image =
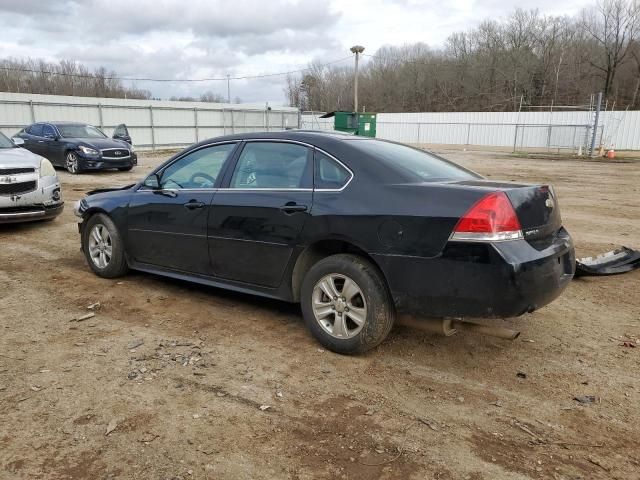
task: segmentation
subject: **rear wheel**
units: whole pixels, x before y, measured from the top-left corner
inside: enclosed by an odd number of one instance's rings
[[[78,155],[74,152],[67,152],[65,159],[65,166],[68,172],[72,174],[76,174],[80,172],[79,165]]]
[[[95,214],[88,219],[86,226],[83,231],[83,250],[88,263],[91,269],[99,276],[106,278],[114,278],[124,275],[128,270],[125,257],[124,246],[118,231],[112,220],[106,214]]]
[[[364,352],[376,346],[384,340],[392,328],[395,318],[395,311],[392,300],[383,277],[376,267],[362,257],[349,254],[339,254],[325,258],[314,265],[306,275],[301,289],[301,304],[305,323],[319,342],[328,349],[338,353],[347,354]]]

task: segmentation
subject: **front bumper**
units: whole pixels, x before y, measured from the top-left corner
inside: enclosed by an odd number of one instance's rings
[[[25,182],[32,181],[36,183],[36,188],[29,192],[11,195],[0,195],[0,223],[13,223],[17,222],[49,219],[58,215],[62,212],[64,204],[62,197],[61,185],[57,177],[53,176],[40,178],[37,173],[20,175],[20,181]]]
[[[575,254],[571,237],[565,229],[560,229],[551,243],[540,249],[535,248],[524,240],[510,241],[488,244],[457,243],[451,242],[440,257],[430,258],[379,255],[373,256],[385,275],[398,312],[420,317],[455,317],[500,318],[515,317],[542,307],[557,298],[567,286],[575,272]]]
[[[34,205],[29,207],[7,208],[0,208],[0,224],[46,220],[55,218],[63,212],[64,206],[64,202],[59,202],[61,203],[52,206]]]
[[[123,168],[131,168],[137,165],[137,154],[133,152],[127,157],[120,159],[106,159],[102,157],[102,155],[93,156],[87,155],[81,152],[78,152],[79,164],[80,169],[85,171],[90,170],[99,170]]]

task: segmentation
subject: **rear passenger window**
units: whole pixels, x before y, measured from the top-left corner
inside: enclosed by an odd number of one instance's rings
[[[45,136],[49,136],[53,138],[55,135],[55,133],[53,129],[50,125],[43,125],[42,131],[42,135]]]
[[[239,158],[229,188],[246,189],[287,189],[310,188],[312,183],[308,148],[299,144],[272,142],[247,142]]]
[[[344,187],[351,178],[351,174],[348,170],[326,154],[316,150],[315,153],[315,176],[314,180],[316,189],[340,189]]]

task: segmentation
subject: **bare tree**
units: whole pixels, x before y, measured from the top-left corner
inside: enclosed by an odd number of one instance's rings
[[[582,26],[600,48],[600,54],[590,60],[591,65],[604,74],[604,85],[603,89],[605,97],[609,97],[618,68],[626,59],[631,45],[638,34],[639,10],[636,0],[629,1],[625,0],[599,0],[595,7],[582,12]]]
[[[574,17],[545,16],[534,10],[517,10],[502,20],[491,19],[480,23],[478,27],[450,35],[442,49],[434,49],[422,43],[398,47],[385,45],[363,62],[360,70],[359,93],[362,103],[370,111],[497,111],[518,109],[520,104],[535,106],[554,104],[585,104],[593,92],[606,89],[610,101],[622,108],[640,104],[640,47],[635,39],[638,28],[638,0],[600,0],[605,2]],[[353,70],[349,67],[323,67],[311,65],[305,75],[288,77],[284,92],[290,104],[309,110],[352,110]]]
[[[8,59],[0,59],[0,91],[11,92],[62,95],[87,96],[148,99],[152,97],[149,91],[136,88],[123,86],[116,73],[101,67],[92,72],[82,65],[70,60],[63,60],[58,63],[52,63],[34,59],[19,60],[10,58]]]

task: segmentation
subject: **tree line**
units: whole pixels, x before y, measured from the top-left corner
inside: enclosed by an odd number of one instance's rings
[[[38,59],[0,59],[0,91],[5,92],[91,97],[145,99],[154,99],[150,90],[124,86],[116,72],[107,70],[103,67],[97,68],[92,72],[86,66],[70,60],[63,60],[58,63],[48,62]],[[227,103],[226,97],[211,91],[207,91],[197,96],[172,96],[169,100],[178,101],[221,103]],[[242,102],[241,98],[235,97],[233,102],[237,104]]]
[[[95,97],[118,98],[148,99],[152,98],[151,92],[147,90],[124,86],[121,80],[117,78],[117,74],[102,67],[90,71],[86,66],[70,60],[63,60],[58,63],[48,62],[38,59],[0,59],[0,91],[6,92]]]
[[[541,15],[538,10],[517,9],[503,20],[485,20],[476,28],[451,34],[441,48],[434,49],[423,43],[401,46],[384,46],[370,56],[365,55],[359,71],[359,106],[369,111],[388,112],[445,111],[506,111],[539,106],[562,105],[589,105],[592,93],[602,91],[608,107],[640,109],[640,5],[637,0],[601,0],[574,17]],[[285,94],[291,106],[298,106],[304,110],[327,111],[353,109],[353,67],[312,65],[303,75],[287,77]]]

